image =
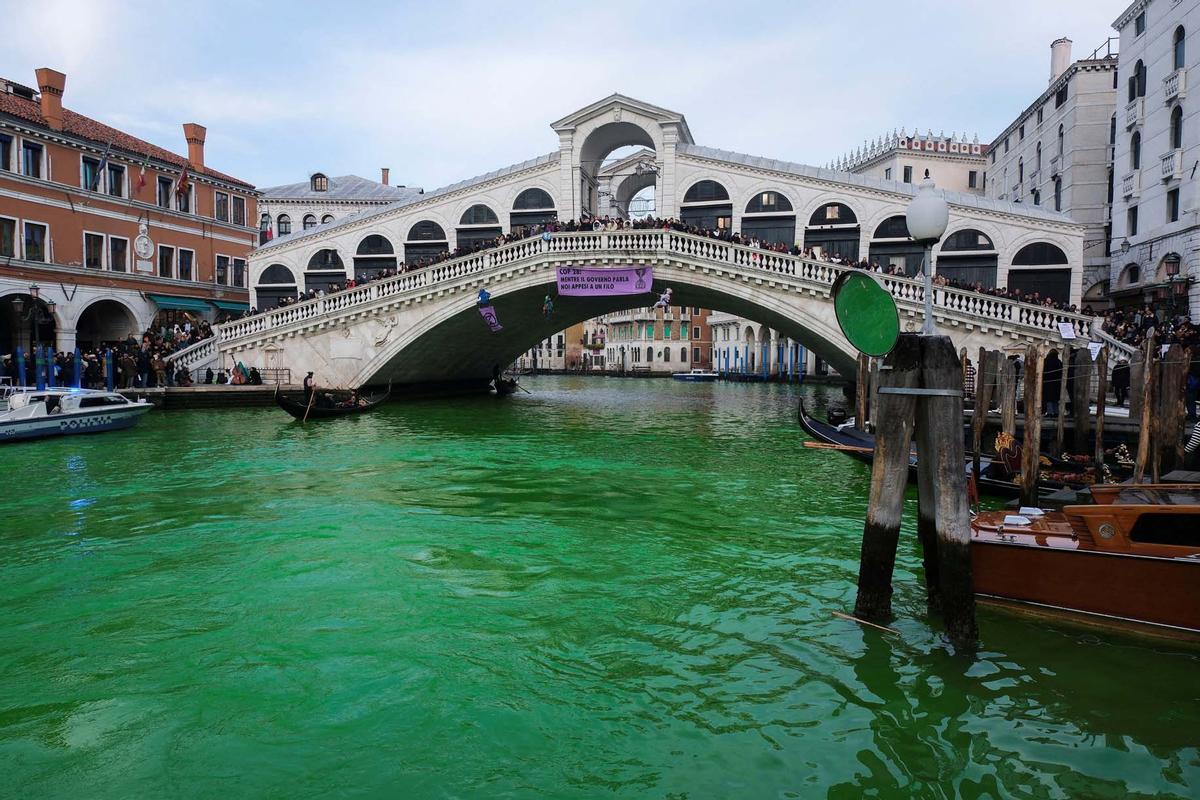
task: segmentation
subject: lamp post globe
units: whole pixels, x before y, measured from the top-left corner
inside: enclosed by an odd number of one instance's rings
[[[907,208],[906,215],[906,222],[911,239],[925,247],[925,254],[923,271],[924,283],[924,322],[922,330],[923,335],[930,335],[934,334],[933,319],[933,292],[931,256],[932,246],[942,238],[948,226],[949,207],[941,193],[937,190],[926,169],[924,181],[918,186],[918,192]]]

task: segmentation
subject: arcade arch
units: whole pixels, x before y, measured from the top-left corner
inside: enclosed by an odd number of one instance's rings
[[[494,240],[503,233],[498,216],[487,204],[478,203],[471,206],[462,214],[456,233],[456,243],[458,248],[471,247],[478,243]]]
[[[441,255],[448,252],[448,241],[444,230],[441,225],[431,220],[421,220],[413,225],[408,232],[404,247],[404,260],[406,265],[416,264],[426,259],[436,258]]]
[[[894,215],[886,219],[876,227],[869,245],[869,258],[871,262],[878,262],[885,273],[899,267],[905,276],[912,277],[919,274],[924,256],[924,248],[911,238],[904,215]]]
[[[985,289],[996,288],[998,267],[998,253],[991,238],[977,229],[961,229],[944,238],[935,263],[935,273],[951,280],[968,285],[979,284]]]
[[[804,244],[805,248],[817,248],[832,257],[838,257],[850,261],[857,261],[859,257],[860,228],[856,214],[849,206],[840,202],[829,202],[816,209],[810,218],[805,231]]]
[[[282,264],[275,263],[267,267],[260,276],[255,287],[256,301],[256,307],[260,310],[264,310],[277,307],[282,299],[297,297],[298,292],[296,279],[291,269]]]
[[[704,230],[732,230],[732,204],[728,190],[720,183],[711,179],[702,179],[691,185],[686,192],[680,205],[680,220],[686,225],[692,225]]]
[[[520,192],[515,199],[510,214],[510,231],[522,226],[542,225],[555,220],[557,216],[555,202],[549,193],[543,189],[536,187],[530,187]]]
[[[354,261],[354,273],[356,280],[373,277],[380,272],[396,268],[397,264],[393,245],[385,236],[378,234],[369,234],[357,246]]]
[[[776,189],[765,189],[754,194],[747,204],[741,218],[741,234],[767,243],[793,245],[796,239],[796,216],[792,203],[786,195]]]
[[[1066,253],[1057,245],[1044,241],[1035,241],[1020,248],[1013,258],[1012,265],[1008,273],[1008,287],[1019,292],[1038,295],[1043,298],[1050,298],[1062,303],[1069,303],[1071,292],[1071,271]]]
[[[139,328],[135,314],[125,304],[113,299],[100,299],[88,305],[80,314],[76,324],[76,343],[82,349],[91,349],[123,340],[131,335],[138,336]]]

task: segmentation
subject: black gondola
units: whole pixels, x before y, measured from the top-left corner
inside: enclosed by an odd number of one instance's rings
[[[519,386],[517,380],[511,378],[505,379],[501,378],[493,381],[493,390],[497,396],[505,396],[513,394],[518,390]]]
[[[301,400],[293,400],[276,390],[274,397],[276,404],[283,410],[298,420],[311,419],[319,419],[359,414],[372,410],[387,400],[390,395],[390,387],[386,390],[368,398],[364,404],[355,406],[330,406],[319,403],[319,395],[311,405]]]
[[[807,414],[802,400],[799,407],[799,421],[802,428],[816,440],[846,448],[842,452],[868,465],[873,463],[875,439],[873,435],[854,429],[852,425],[836,427],[815,419]],[[1020,493],[1020,486],[1011,478],[1009,468],[999,460],[982,454],[980,460],[980,478],[977,485],[979,492],[1008,497],[1017,497]],[[1088,482],[1082,472],[1082,465],[1060,459],[1053,459],[1043,454],[1041,458],[1043,465],[1057,470],[1080,471],[1080,482],[1057,481],[1047,478],[1039,479],[1038,491],[1042,496],[1065,488],[1082,489]],[[917,475],[917,456],[914,450],[909,457],[909,480],[915,482]],[[965,467],[969,476],[973,468],[969,455]]]

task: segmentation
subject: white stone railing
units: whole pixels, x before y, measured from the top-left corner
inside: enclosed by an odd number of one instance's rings
[[[1122,180],[1122,196],[1127,199],[1134,199],[1140,196],[1140,171],[1134,171],[1124,176]]]
[[[1141,123],[1144,115],[1144,98],[1138,97],[1126,105],[1126,128],[1130,129]]]
[[[839,275],[853,268],[670,230],[648,229],[567,233],[530,238],[292,305],[215,326],[214,337],[173,354],[170,359],[191,365],[216,356],[217,349],[313,323],[327,324],[359,314],[380,301],[392,300],[460,282],[463,278],[482,277],[497,268],[561,256],[574,258],[599,257],[626,262],[669,255],[735,268],[744,273],[783,278],[827,291]],[[935,286],[933,302],[934,308],[967,324],[990,323],[1027,334],[1056,339],[1061,322],[1069,322],[1079,337],[1089,336],[1093,319],[1085,316],[962,289]],[[883,283],[902,308],[919,313],[924,301],[923,283],[909,278],[881,274]]]
[[[1181,177],[1182,173],[1182,161],[1183,151],[1180,149],[1175,149],[1163,154],[1160,158],[1160,176],[1162,181],[1169,181]]]
[[[1091,330],[1092,337],[1098,339],[1103,342],[1120,358],[1131,359],[1139,351],[1135,347],[1120,341],[1113,337],[1104,330],[1102,318],[1097,318]]]

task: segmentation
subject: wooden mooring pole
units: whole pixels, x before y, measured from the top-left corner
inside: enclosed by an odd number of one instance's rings
[[[1135,484],[1143,482],[1146,467],[1150,454],[1154,420],[1154,402],[1155,377],[1156,335],[1152,329],[1147,336],[1142,354],[1141,368],[1141,391],[1138,400],[1140,412],[1139,438],[1132,480]]]
[[[1072,358],[1072,348],[1064,343],[1061,356],[1061,374],[1059,380],[1058,413],[1056,421],[1055,442],[1053,453],[1056,456],[1061,456],[1063,452],[1065,433],[1065,422],[1068,404],[1068,383],[1067,379]]]
[[[855,399],[855,429],[862,431],[867,430],[867,422],[869,387],[869,365],[870,357],[865,354],[859,353],[857,363]]]
[[[1038,502],[1038,475],[1040,463],[1042,387],[1043,363],[1045,352],[1043,347],[1030,344],[1026,349],[1024,400],[1024,440],[1022,454],[1020,501],[1023,506],[1036,506]]]
[[[1097,373],[1097,402],[1094,461],[1095,467],[1095,482],[1100,483],[1104,478],[1104,445],[1103,441],[1108,385],[1108,348],[1106,344],[1100,348],[1095,365]]]
[[[920,381],[921,339],[914,334],[900,334],[896,345],[886,358],[880,373],[879,418],[875,434],[875,450],[861,553],[855,616],[878,622],[891,618],[892,580],[908,475],[916,402],[915,395],[887,393],[888,388],[914,388]]]
[[[1015,438],[1016,424],[1016,373],[1013,361],[1005,357],[1001,351],[997,369],[999,381],[1000,399],[1001,427],[1003,432]]]
[[[993,361],[992,354],[982,347],[979,350],[978,366],[976,372],[976,380],[974,406],[972,418],[972,474],[977,486],[980,478],[982,439],[985,428],[995,374],[992,368]]]
[[[1163,357],[1160,366],[1160,383],[1154,459],[1155,463],[1154,480],[1158,481],[1160,475],[1174,470],[1182,461],[1182,449],[1186,412],[1184,396],[1186,377],[1190,356],[1189,350],[1178,344],[1172,344]]]
[[[1090,407],[1092,364],[1090,351],[1086,348],[1081,348],[1074,353],[1075,376],[1072,391],[1072,399],[1074,422],[1072,450],[1076,454],[1086,453],[1090,437],[1091,412]]]

